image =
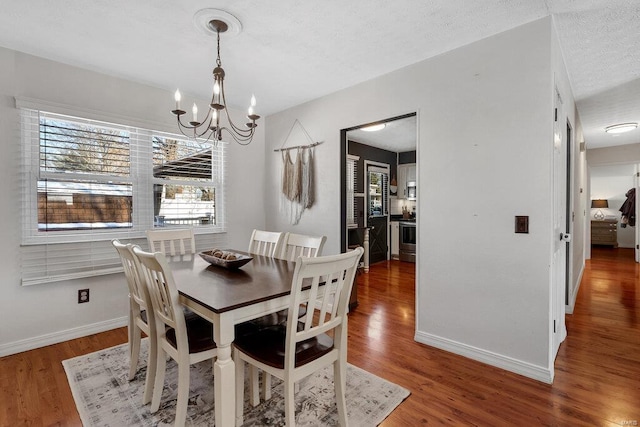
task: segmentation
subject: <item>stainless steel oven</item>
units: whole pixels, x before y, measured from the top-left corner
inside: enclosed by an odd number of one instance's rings
[[[402,261],[415,262],[416,248],[416,222],[403,222],[399,222],[399,259]]]

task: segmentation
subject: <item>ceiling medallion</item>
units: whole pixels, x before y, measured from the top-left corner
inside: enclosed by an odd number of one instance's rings
[[[215,35],[217,39],[217,53],[216,66],[213,70],[214,83],[212,97],[205,117],[199,122],[198,117],[198,106],[194,103],[192,109],[193,119],[187,123],[183,123],[181,117],[187,112],[180,107],[181,95],[178,89],[175,93],[176,108],[171,112],[176,116],[179,129],[183,135],[196,139],[201,138],[212,139],[216,145],[222,140],[222,130],[232,136],[235,141],[242,145],[248,145],[252,140],[257,126],[256,121],[261,117],[253,112],[256,104],[256,97],[252,95],[248,111],[246,127],[237,126],[232,120],[226,107],[226,99],[224,87],[225,72],[220,59],[220,33],[227,33],[232,35],[239,34],[242,28],[240,21],[228,12],[216,9],[204,9],[197,12],[194,16],[194,23],[199,30],[207,35]],[[228,126],[221,126],[220,122],[223,112]]]

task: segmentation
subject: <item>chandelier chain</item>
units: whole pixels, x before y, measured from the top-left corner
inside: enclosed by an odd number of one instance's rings
[[[217,33],[217,56],[216,63],[218,67],[221,67],[220,50],[220,31],[218,28]]]

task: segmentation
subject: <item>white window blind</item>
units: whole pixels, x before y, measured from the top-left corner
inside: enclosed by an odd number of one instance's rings
[[[42,283],[121,272],[120,261],[110,242],[113,237],[147,247],[144,231],[154,227],[196,227],[196,246],[202,249],[226,246],[226,234],[206,234],[224,231],[224,143],[215,147],[211,144],[187,140],[183,137],[144,129],[21,108],[22,159],[22,195],[23,243],[21,248],[23,285]]]

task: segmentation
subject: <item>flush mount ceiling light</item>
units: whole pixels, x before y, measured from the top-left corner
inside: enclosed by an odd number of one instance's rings
[[[385,128],[386,126],[385,122],[380,124],[372,125],[361,128],[362,131],[372,132],[379,131]]]
[[[217,53],[216,66],[213,70],[214,81],[212,98],[203,121],[198,121],[198,106],[194,103],[192,108],[193,118],[186,124],[182,122],[181,118],[186,112],[180,108],[181,95],[178,89],[175,94],[176,109],[171,111],[177,117],[178,127],[182,134],[188,137],[212,139],[216,145],[222,138],[222,130],[226,131],[238,143],[242,145],[248,145],[252,140],[257,125],[255,121],[261,117],[253,112],[257,100],[252,95],[248,111],[246,128],[236,125],[232,120],[226,107],[226,99],[224,85],[225,72],[222,66],[220,56],[220,33],[238,34],[242,28],[240,21],[232,15],[224,11],[216,9],[204,9],[197,12],[194,17],[194,22],[197,28],[207,35],[215,35],[217,39]],[[220,122],[223,112],[229,126],[221,126]]]
[[[616,134],[632,131],[638,127],[638,123],[621,123],[623,124],[618,124],[609,126],[605,128],[605,132],[609,133]]]

